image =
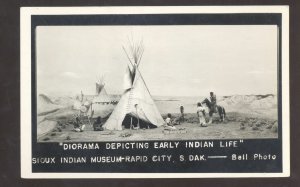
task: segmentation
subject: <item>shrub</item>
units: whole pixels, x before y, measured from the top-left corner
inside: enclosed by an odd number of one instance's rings
[[[56,133],[52,133],[49,135],[53,136],[56,136]]]

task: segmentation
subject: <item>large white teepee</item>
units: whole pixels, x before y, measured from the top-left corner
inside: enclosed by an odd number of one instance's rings
[[[104,125],[104,128],[111,130],[122,130],[122,126],[129,127],[132,120],[141,124],[145,124],[149,127],[157,127],[163,125],[164,121],[155,104],[146,85],[142,76],[138,68],[139,64],[141,60],[144,49],[141,42],[138,45],[131,44],[130,49],[131,59],[125,48],[123,48],[131,64],[126,70],[124,78],[124,92],[118,104],[107,121]]]

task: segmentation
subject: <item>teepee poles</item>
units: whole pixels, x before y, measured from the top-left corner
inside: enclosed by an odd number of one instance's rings
[[[141,38],[140,42],[138,42],[134,43],[132,37],[131,35],[131,40],[127,37],[129,45],[129,50],[131,54],[132,58],[131,59],[125,47],[123,45],[122,47],[126,55],[126,56],[133,68],[136,67],[135,70],[135,71],[137,70],[139,72],[140,76],[146,87],[146,88],[150,95],[152,95],[151,94],[147,86],[146,85],[144,78],[142,76],[140,71],[138,67],[140,64],[141,60],[143,56],[144,50],[143,40]],[[132,75],[136,74],[133,71]],[[133,58],[133,62],[132,60]]]
[[[137,122],[138,120],[137,124],[137,128],[140,129],[140,123],[139,119],[138,110],[137,111],[138,106],[139,105],[135,104],[136,113],[137,117]]]
[[[124,46],[122,46],[123,49],[128,59],[132,66],[133,66],[133,63],[130,58]]]

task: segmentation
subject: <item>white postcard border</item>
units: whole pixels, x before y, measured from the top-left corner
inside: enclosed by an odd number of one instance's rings
[[[290,177],[290,109],[289,86],[289,6],[180,6],[172,7],[166,6],[150,7],[136,6],[134,7],[21,7],[20,20],[21,27],[20,34],[20,71],[21,107],[20,105],[21,121],[20,125],[21,133],[21,177],[24,178],[225,178],[248,177]],[[102,14],[170,14],[173,13],[260,13],[282,13],[282,124],[286,124],[282,129],[282,147],[283,173],[33,173],[31,161],[32,146],[31,111],[31,15],[69,15]]]

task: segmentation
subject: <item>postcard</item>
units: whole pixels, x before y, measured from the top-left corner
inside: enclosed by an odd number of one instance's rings
[[[21,174],[23,178],[206,178],[249,177],[286,177],[290,176],[289,108],[289,6],[180,6],[178,7],[21,7],[21,14]]]

